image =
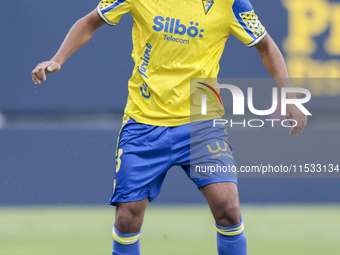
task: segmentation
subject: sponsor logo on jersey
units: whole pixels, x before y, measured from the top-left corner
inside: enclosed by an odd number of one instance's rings
[[[148,85],[145,83],[144,82],[143,86],[140,87],[141,93],[143,97],[148,99],[149,97],[150,99],[151,94],[149,90],[148,92]]]
[[[254,11],[250,11],[252,12],[247,12],[241,13],[239,14],[242,19],[248,28],[249,29],[251,30],[253,34],[257,37],[261,36],[265,31],[265,29],[263,25],[262,25]]]
[[[154,19],[154,25],[151,27],[157,32],[164,32],[164,40],[185,44],[189,44],[191,42],[188,40],[182,39],[181,36],[186,35],[190,37],[191,38],[197,38],[195,37],[203,38],[203,34],[204,30],[199,28],[199,24],[200,23],[191,21],[190,24],[182,24],[180,20],[180,19],[171,18],[169,17],[165,18],[161,16],[156,16]]]
[[[146,45],[146,49],[142,57],[139,58],[143,61],[141,65],[137,67],[141,75],[148,79],[148,76],[146,74],[149,63],[151,53],[152,45],[148,43]]]

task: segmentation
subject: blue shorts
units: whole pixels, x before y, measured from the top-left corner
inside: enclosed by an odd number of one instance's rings
[[[123,120],[123,125],[118,140],[116,156],[116,174],[114,180],[113,192],[109,204],[114,205],[118,202],[129,202],[138,201],[147,198],[151,201],[159,194],[161,187],[168,170],[175,165],[180,165],[187,175],[191,178],[198,188],[212,183],[221,182],[232,182],[237,183],[237,179],[236,174],[220,170],[228,168],[236,169],[236,165],[232,156],[232,148],[228,141],[224,126],[213,127],[212,120],[196,122],[175,127],[153,126],[139,123],[132,119],[125,116]]]

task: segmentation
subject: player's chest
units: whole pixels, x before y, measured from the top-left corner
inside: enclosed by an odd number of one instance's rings
[[[220,33],[227,30],[232,15],[231,10],[233,0],[213,0],[209,1],[197,0],[140,0],[136,2],[133,14],[135,22],[151,33],[166,33],[170,35],[181,35],[192,38],[197,37],[201,37],[210,33]]]

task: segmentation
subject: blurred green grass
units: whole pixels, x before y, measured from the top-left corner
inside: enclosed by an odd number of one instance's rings
[[[103,207],[79,206],[81,207],[0,207],[0,255],[61,255],[69,255],[80,254],[84,255],[97,254],[111,254],[111,230],[114,220],[114,208],[109,206]],[[248,242],[248,254],[253,255],[279,255],[283,254],[298,255],[312,255],[316,254],[331,255],[340,254],[340,205],[280,206],[267,206],[242,206],[242,212],[245,222],[245,231]],[[201,255],[216,254],[214,221],[207,206],[150,206],[147,211],[143,227],[143,233],[141,238],[142,254],[152,255],[189,254]]]

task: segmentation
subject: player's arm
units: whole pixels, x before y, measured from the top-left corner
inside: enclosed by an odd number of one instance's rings
[[[278,47],[268,34],[264,39],[255,46],[257,49],[264,64],[264,65],[270,74],[276,81],[280,89],[283,87],[291,87],[287,70],[285,62],[283,57]],[[299,108],[292,104],[288,104],[287,107],[287,111],[286,118],[296,120],[298,124],[290,130],[290,135],[293,137],[301,133],[307,123],[307,116],[302,113]],[[296,93],[287,93],[287,98],[296,98]],[[292,125],[295,123],[289,123]]]
[[[47,74],[59,71],[64,62],[74,53],[90,40],[95,31],[102,26],[105,22],[101,19],[96,10],[94,10],[86,16],[76,22],[70,30],[61,46],[56,54],[50,61],[46,61],[37,65],[37,66],[32,72],[32,78],[35,84],[40,84],[42,80],[46,80],[46,74]]]

